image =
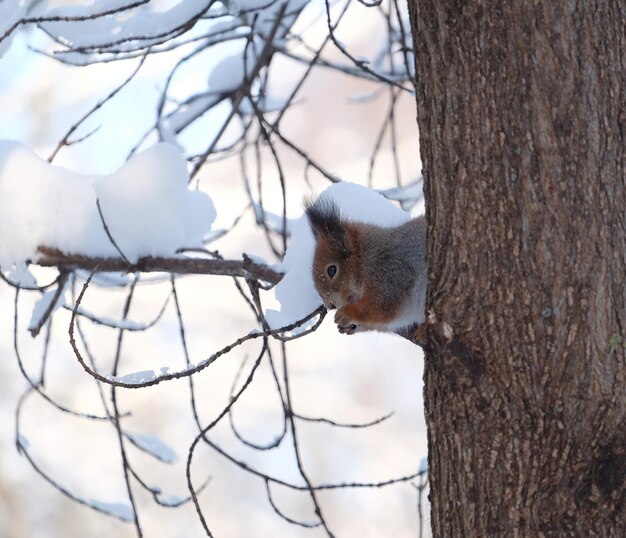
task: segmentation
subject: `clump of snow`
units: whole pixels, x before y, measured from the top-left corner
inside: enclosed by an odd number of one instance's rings
[[[246,254],[247,257],[254,263],[258,265],[265,266],[269,266],[270,264],[263,257],[252,254]]]
[[[410,212],[415,215],[423,214],[424,212],[423,181],[421,177],[419,179],[401,187],[397,187],[378,191],[388,199],[398,201],[403,209]]]
[[[208,197],[200,192],[187,190],[188,176],[186,162],[179,150],[168,144],[161,144],[149,149],[129,161],[116,173],[94,184],[94,189],[99,201],[104,218],[114,239],[126,257],[139,258],[138,253],[155,255],[157,250],[169,254],[193,239],[198,239],[208,230],[215,217],[215,211]],[[128,233],[140,229],[142,233]]]
[[[9,281],[22,288],[35,288],[37,285],[37,281],[34,275],[30,271],[25,263],[19,263],[12,267],[11,267],[6,276]]]
[[[128,384],[139,384],[154,380],[156,375],[154,370],[145,370],[127,374],[122,376],[108,376],[109,379],[113,381]]]
[[[212,94],[206,94],[197,96],[180,106],[161,120],[159,125],[162,129],[166,129],[172,133],[172,135],[179,132],[212,107],[219,102],[219,98]]]
[[[123,50],[136,45],[133,41],[139,39],[146,40],[152,36],[164,36],[174,32],[206,11],[213,0],[182,0],[168,9],[159,11],[140,6],[104,17],[88,18],[68,24],[64,20],[41,23],[42,28],[55,39],[74,48],[104,48],[108,46]],[[54,2],[45,2],[34,11],[36,15],[48,17],[85,17],[94,13],[94,4],[98,4],[97,14],[136,3],[129,0],[110,0],[106,3],[101,0],[98,2],[86,2],[58,5]]]
[[[287,99],[283,97],[279,97],[270,95],[263,95],[254,100],[254,104],[247,96],[242,100],[239,106],[239,112],[245,115],[255,115],[255,108],[266,113],[279,111],[287,106]],[[275,40],[273,44],[277,44]]]
[[[178,457],[175,451],[166,444],[158,437],[154,435],[125,432],[126,437],[139,449],[151,455],[157,459],[165,463],[174,463]]]
[[[20,434],[18,434],[17,439],[18,444],[23,448],[27,450],[30,446],[30,442],[29,441],[24,435]]]
[[[271,328],[275,329],[293,323],[306,316],[323,303],[315,289],[311,273],[315,242],[305,215],[292,224],[292,239],[283,261],[276,269],[285,273],[281,281],[275,288],[276,298],[281,306],[280,311],[270,310],[266,311],[266,318]],[[332,185],[320,194],[320,198],[333,200],[338,206],[343,217],[352,221],[373,223],[379,226],[395,227],[409,220],[409,214],[399,208],[375,191],[359,185],[345,182]]]
[[[260,53],[263,47],[263,42],[257,38],[252,40],[238,52],[225,56],[218,61],[212,69],[208,78],[208,86],[211,91],[217,93],[223,93],[232,91],[240,87],[243,83],[246,77],[250,76],[257,62]]]
[[[36,302],[33,309],[28,329],[32,330],[39,325],[45,313],[51,308],[53,313],[65,303],[64,298],[66,291],[69,286],[69,280],[66,280],[63,290],[58,293],[58,285],[46,291]],[[55,299],[56,296],[56,300],[54,304],[52,303]]]
[[[121,503],[110,503],[91,499],[88,503],[96,509],[100,511],[118,518],[124,521],[131,522],[134,520],[134,513],[131,506]]]
[[[267,310],[265,314],[267,321],[272,329],[288,325],[304,317],[317,308],[322,302],[314,286],[311,274],[311,270],[314,247],[314,240],[309,227],[307,219],[304,215],[292,225],[292,240],[286,252],[283,262],[275,268],[286,273],[275,288],[275,295],[281,306],[280,311]]]
[[[205,193],[189,190],[187,164],[181,152],[169,144],[158,144],[135,156],[113,174],[106,176],[86,176],[49,164],[23,145],[9,141],[0,141],[0,267],[9,268],[37,258],[37,249],[40,245],[58,249],[67,254],[80,254],[88,256],[120,257],[105,232],[96,204],[97,199],[110,233],[127,259],[133,263],[143,256],[169,256],[181,247],[199,245],[203,235],[209,231],[216,214],[211,200]]]
[[[172,496],[165,497],[161,497],[159,498],[159,502],[164,505],[171,507],[175,507],[178,506],[184,502],[184,501],[185,500],[180,497],[175,495],[170,495]]]
[[[418,471],[420,473],[426,473],[428,470],[428,460],[427,456],[425,456],[421,458]]]

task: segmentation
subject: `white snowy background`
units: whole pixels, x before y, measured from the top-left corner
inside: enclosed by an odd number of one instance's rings
[[[0,158],[0,265],[25,257],[45,238],[55,238],[60,249],[83,245],[85,254],[112,254],[111,246],[98,226],[95,197],[100,198],[103,209],[131,204],[116,220],[121,250],[131,256],[166,253],[184,242],[189,247],[209,228],[228,228],[246,205],[239,168],[229,159],[210,164],[199,175],[200,193],[183,189],[186,173],[174,145],[148,150],[125,163],[129,151],[153,120],[165,77],[180,56],[148,57],[139,76],[89,120],[83,132],[101,126],[93,136],[58,153],[52,167],[43,162],[72,123],[134,71],[138,60],[78,68],[51,61],[28,48],[49,48],[49,38],[30,27],[0,45],[0,140]],[[422,356],[418,348],[396,336],[375,333],[344,336],[337,333],[330,314],[317,332],[288,344],[288,363],[294,407],[303,415],[328,417],[340,422],[365,422],[393,412],[388,421],[364,430],[329,428],[322,424],[301,424],[299,444],[309,477],[316,483],[384,480],[415,473],[427,451],[421,396]],[[0,286],[0,538],[135,536],[134,527],[67,500],[35,473],[15,447],[15,406],[25,387],[13,350],[13,289]],[[123,516],[127,501],[115,431],[110,425],[62,415],[33,394],[23,406],[23,442],[39,465],[77,496]],[[353,96],[372,91],[373,85],[320,70],[302,91],[303,104],[285,117],[283,129],[300,138],[303,148],[340,176],[364,185],[379,122],[389,106],[382,98],[356,102]],[[186,497],[185,462],[189,445],[197,431],[189,410],[188,382],[183,380],[119,394],[121,410],[133,412],[124,422],[134,443],[159,456],[160,462],[131,447],[128,454],[147,482],[163,487],[164,497]],[[271,511],[262,481],[246,473],[206,447],[199,448],[193,460],[198,484],[210,475],[210,485],[199,496],[210,527],[217,537],[325,536],[323,530],[291,526]],[[191,359],[195,363],[257,327],[228,277],[196,276],[177,279]],[[350,489],[318,494],[326,518],[337,537],[418,536],[417,492],[409,482],[373,490]],[[97,387],[77,363],[68,345],[69,312],[61,308],[54,316],[46,386],[57,402],[87,412],[102,413]],[[124,372],[185,368],[176,319],[168,312],[150,331],[125,333]],[[263,367],[233,413],[239,429],[252,442],[267,443],[280,433],[280,411],[270,371]],[[195,378],[203,421],[215,416],[228,401],[231,383],[243,360],[255,358],[260,344],[252,342],[234,350]],[[138,493],[142,526],[146,537],[192,537],[204,535],[192,504],[172,510],[155,506],[146,493]],[[211,434],[214,441],[256,468],[293,482],[300,481],[290,443],[264,453],[241,446],[224,423]],[[210,245],[228,259],[239,259],[243,252],[276,263],[249,211],[230,234]],[[305,183],[301,162],[289,155],[284,159],[289,213],[295,236],[307,234],[300,216],[302,195],[319,193],[330,184],[316,175]],[[176,83],[182,88],[207,81],[212,93],[240,83],[231,50],[225,47],[209,66],[187,70]],[[397,144],[405,178],[418,177],[420,167],[414,105],[410,96],[401,103]],[[33,340],[27,330],[39,294],[22,292],[19,297],[18,342],[25,369],[36,379],[44,333]],[[188,152],[200,151],[227,110],[216,108],[201,125],[175,140],[172,135],[188,108],[162,124],[165,140],[182,144]],[[154,320],[168,295],[168,285],[156,282],[138,289],[129,318],[138,323]],[[119,320],[126,295],[118,289],[90,289],[83,306],[103,318]],[[103,365],[111,364],[115,341],[113,330],[83,322],[90,346]],[[309,496],[274,487],[274,499],[291,518],[313,519]],[[345,42],[367,53],[377,26],[360,13],[343,32]],[[266,106],[286,94],[296,78],[295,70],[285,62]],[[394,188],[392,156],[384,151],[377,166],[377,189]],[[316,305],[310,286],[289,304],[291,318]],[[128,183],[129,175],[151,180],[123,200],[114,201],[120,182]],[[278,215],[282,211],[278,181],[268,182],[264,205]],[[182,2],[183,8],[138,26],[176,25],[176,17],[199,2]],[[291,253],[284,266],[306,268],[305,247]],[[80,44],[62,25],[49,24],[47,31]],[[136,31],[99,27],[86,30],[93,44],[94,35]],[[63,212],[51,216],[45,206],[56,196]],[[40,284],[54,278],[54,271],[34,270]],[[170,218],[162,214],[164,198],[177,205]],[[270,292],[262,296],[269,309],[279,309]],[[5,12],[0,32],[17,12]],[[355,199],[354,217],[366,207]],[[12,229],[12,217],[28,226]],[[133,202],[148,203],[138,215]],[[194,106],[206,106],[210,92]],[[18,188],[8,180],[20,176]]]

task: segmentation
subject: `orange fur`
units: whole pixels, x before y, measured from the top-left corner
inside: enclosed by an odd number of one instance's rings
[[[366,323],[373,326],[385,324],[391,319],[395,318],[398,312],[400,304],[396,304],[394,310],[383,309],[381,304],[376,302],[374,298],[371,297],[371,293],[367,292],[358,303],[345,305],[343,308],[345,315],[357,322]]]

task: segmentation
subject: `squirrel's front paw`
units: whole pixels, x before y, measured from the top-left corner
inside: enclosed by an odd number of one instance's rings
[[[359,325],[348,316],[345,311],[343,306],[342,308],[338,309],[335,315],[334,320],[337,325],[339,332],[343,334],[353,334],[359,330]]]

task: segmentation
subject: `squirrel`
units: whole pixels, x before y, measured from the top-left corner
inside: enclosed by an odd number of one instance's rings
[[[425,308],[427,273],[426,246],[426,221],[424,216],[417,217],[395,227],[386,227],[343,219],[335,201],[318,198],[315,202],[305,201],[305,213],[315,240],[315,247],[312,272],[315,287],[327,309],[337,309],[334,320],[340,333],[346,334],[374,330],[386,332],[394,332],[400,329],[422,324],[425,320]]]

